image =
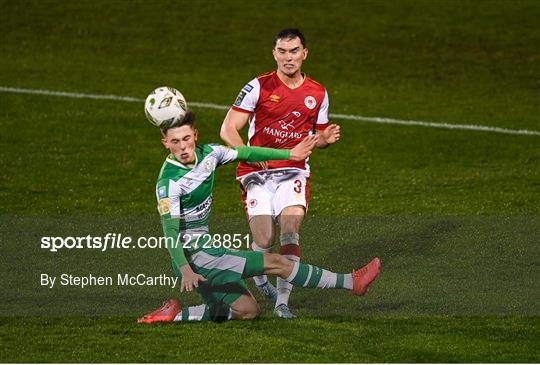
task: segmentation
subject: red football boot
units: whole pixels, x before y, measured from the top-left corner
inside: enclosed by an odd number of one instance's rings
[[[364,295],[368,290],[369,285],[376,279],[379,274],[381,265],[379,257],[376,257],[366,265],[359,269],[353,270],[352,274],[353,282],[353,286],[352,293],[358,296]]]
[[[172,322],[175,318],[181,311],[181,306],[176,299],[171,299],[164,302],[162,306],[154,311],[145,315],[137,320],[137,323],[143,323],[166,322]]]

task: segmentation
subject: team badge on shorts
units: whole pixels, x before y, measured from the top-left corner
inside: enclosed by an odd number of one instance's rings
[[[257,200],[255,199],[251,199],[248,204],[250,208],[253,208],[257,206]]]
[[[307,96],[304,101],[305,104],[307,108],[311,110],[315,108],[316,104],[317,104],[315,98],[312,96]]]

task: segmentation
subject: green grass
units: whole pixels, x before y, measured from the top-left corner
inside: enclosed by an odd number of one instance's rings
[[[305,318],[285,323],[276,319],[257,320],[252,322],[190,324],[182,326],[167,325],[139,326],[133,323],[133,318],[115,317],[96,318],[80,317],[54,318],[16,318],[0,318],[0,336],[4,345],[2,361],[61,362],[247,362],[537,362],[538,319],[525,317],[405,317],[401,318],[383,317],[371,317],[332,319]],[[21,337],[32,341],[21,342]]]
[[[154,183],[165,154],[157,131],[145,120],[140,103],[133,103],[0,93],[0,270],[4,299],[0,309],[1,362],[540,362],[538,280],[540,221],[540,154],[539,137],[341,121],[343,138],[337,146],[313,153],[310,210],[301,235],[304,259],[336,271],[352,269],[376,254],[383,258],[383,273],[366,298],[358,299],[341,292],[295,290],[290,301],[301,318],[289,323],[272,318],[268,304],[262,302],[263,318],[253,322],[138,327],[133,320],[176,292],[165,287],[49,288],[39,287],[39,273],[170,273],[167,253],[159,250],[119,250],[102,253],[85,250],[50,253],[39,248],[40,237],[122,232],[134,236],[160,234],[155,208]],[[243,84],[258,74],[275,68],[270,52],[274,32],[292,22],[306,32],[310,54],[303,70],[328,88],[333,113],[483,125],[540,131],[540,32],[537,25],[540,7],[535,1],[483,1],[319,2],[124,2],[0,1],[0,86],[144,97],[160,84],[178,87],[190,101],[230,104]],[[247,232],[233,166],[226,166],[217,173],[213,228],[217,233]],[[196,108],[202,142],[216,142],[225,112]],[[196,295],[181,296],[185,304],[198,303]]]

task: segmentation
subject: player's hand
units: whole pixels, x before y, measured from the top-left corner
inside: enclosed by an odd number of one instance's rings
[[[326,144],[332,144],[337,142],[340,138],[340,126],[336,124],[332,124],[327,127],[321,132],[321,136],[323,137],[321,142],[326,142]]]
[[[198,288],[200,282],[206,281],[206,279],[201,275],[194,272],[188,264],[181,266],[180,270],[182,274],[182,278],[180,290],[182,293],[184,290],[189,292],[193,290],[194,288]]]
[[[319,135],[309,135],[297,145],[290,151],[290,160],[297,161],[302,161],[306,159],[311,154],[313,149],[317,144],[318,139]]]
[[[245,162],[248,163],[248,164],[261,169],[264,170],[265,170],[269,167],[268,166],[267,162],[263,161],[265,162]]]

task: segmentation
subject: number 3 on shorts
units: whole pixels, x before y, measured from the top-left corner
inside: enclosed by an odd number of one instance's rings
[[[299,195],[302,191],[302,181],[298,179],[297,178],[294,182],[294,189],[293,187],[294,192],[298,193]]]

